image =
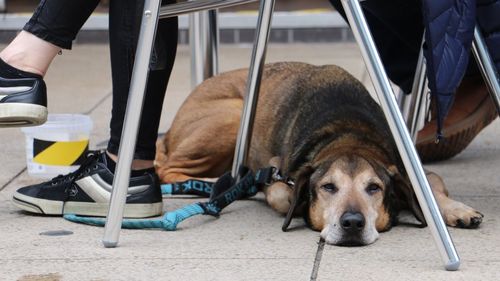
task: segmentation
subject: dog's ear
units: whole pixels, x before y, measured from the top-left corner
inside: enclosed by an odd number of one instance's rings
[[[310,165],[306,165],[301,167],[295,176],[295,183],[294,187],[292,200],[284,222],[282,226],[282,230],[286,231],[297,209],[304,205],[310,198],[308,198],[308,192],[310,177],[314,171],[313,167]]]
[[[421,222],[421,226],[424,227],[427,225],[424,216],[417,199],[415,193],[407,176],[402,174],[397,167],[393,165],[388,168],[387,169],[391,178],[394,195],[390,200],[394,200],[396,210],[406,209],[410,210],[417,220]]]

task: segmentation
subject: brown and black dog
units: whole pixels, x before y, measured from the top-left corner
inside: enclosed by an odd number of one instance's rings
[[[265,66],[247,165],[254,170],[271,165],[278,166],[282,173],[296,180],[293,190],[285,183],[277,182],[263,189],[267,201],[274,210],[287,215],[284,228],[288,226],[293,214],[302,212],[306,221],[312,229],[319,231],[327,243],[339,245],[365,245],[376,241],[379,232],[388,230],[393,225],[400,210],[410,209],[419,221],[424,219],[408,179],[382,111],[359,81],[337,66],[317,66],[301,63],[275,63]],[[176,182],[194,178],[203,179],[219,177],[231,168],[246,86],[247,70],[242,69],[225,73],[204,82],[190,95],[179,110],[165,139],[159,142],[156,162],[158,174],[163,182]],[[477,227],[482,222],[482,215],[474,209],[449,198],[443,182],[436,174],[427,174],[447,225],[469,228]]]

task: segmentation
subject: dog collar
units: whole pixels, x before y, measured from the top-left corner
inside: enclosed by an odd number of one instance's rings
[[[255,184],[259,186],[268,186],[276,182],[281,182],[285,183],[288,187],[292,188],[296,185],[293,179],[287,176],[282,175],[281,171],[277,167],[271,166],[269,167],[258,169],[255,176]]]

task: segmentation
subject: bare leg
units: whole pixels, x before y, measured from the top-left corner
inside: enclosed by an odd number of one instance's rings
[[[154,163],[153,160],[148,160],[134,159],[132,162],[132,170],[139,170],[152,168],[154,166],[153,163]],[[118,158],[117,155],[113,154],[109,152],[106,152],[109,157],[114,161],[117,162]]]
[[[24,71],[44,76],[53,59],[59,52],[61,48],[41,39],[30,33],[22,30],[17,37],[0,53],[0,58],[10,65]]]

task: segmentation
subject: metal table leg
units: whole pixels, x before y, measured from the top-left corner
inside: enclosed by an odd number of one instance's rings
[[[146,86],[149,69],[149,65],[158,19],[158,14],[161,3],[161,0],[145,0],[144,9],[138,42],[129,95],[118,156],[119,159],[117,163],[110,203],[110,207],[105,228],[104,238],[102,242],[105,247],[116,247],[118,242],[129,183],[130,173],[134,152]]]
[[[193,89],[198,85],[208,78],[218,74],[218,41],[217,10],[211,10],[194,13],[189,15],[189,26],[191,55],[191,84]]]
[[[362,55],[374,85],[383,110],[390,127],[407,172],[427,222],[438,248],[447,270],[457,270],[460,264],[460,260],[454,246],[440,212],[412,141],[400,112],[391,87],[367,24],[360,5],[359,0],[342,0],[342,4],[345,10],[355,37],[361,50]]]
[[[492,59],[489,54],[481,32],[477,26],[476,26],[474,34],[473,49],[473,53],[485,81],[489,89],[490,94],[496,106],[497,110],[500,116],[500,79],[499,74],[496,70]]]
[[[427,84],[426,65],[422,47],[421,49],[418,60],[412,87],[412,90],[410,94],[405,96],[400,104],[401,111],[411,137],[414,143],[416,144],[418,132],[424,120],[425,113],[427,109],[426,94]]]
[[[236,146],[232,171],[232,176],[237,178],[239,168],[245,164],[252,134],[252,130],[260,87],[261,78],[264,66],[267,45],[270,29],[272,16],[274,8],[275,0],[260,0],[259,16],[257,23],[256,36],[254,44],[251,63],[248,76],[245,100]]]
[[[421,48],[419,55],[413,81],[412,88],[410,93],[398,98],[398,104],[400,108],[400,111],[404,119],[406,120],[408,128],[410,131],[412,121],[411,120],[412,112],[415,105],[416,100],[416,96],[419,92],[418,86],[419,82],[422,77],[422,75],[425,76],[425,69],[422,68],[426,66],[425,65],[423,51]],[[423,40],[422,43],[423,45]],[[411,135],[411,130],[410,133]]]
[[[423,38],[415,73],[411,93],[403,97],[399,102],[399,106],[403,117],[406,122],[409,133],[414,143],[416,143],[419,129],[423,127],[425,114],[429,105],[425,93],[427,87],[426,64],[423,49],[424,38]]]

